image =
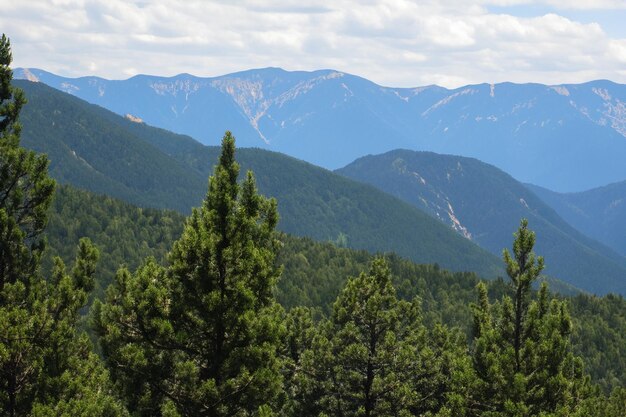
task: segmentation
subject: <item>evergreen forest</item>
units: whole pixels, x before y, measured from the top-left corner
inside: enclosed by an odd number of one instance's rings
[[[536,236],[527,220],[521,219],[508,249],[503,249],[502,268],[507,277],[486,282],[472,272],[450,272],[435,264],[416,264],[391,253],[372,254],[343,247],[344,239],[324,243],[277,232],[279,201],[259,194],[253,171],[242,173],[236,157],[235,137],[225,132],[218,161],[209,178],[205,197],[186,219],[176,212],[136,207],[109,197],[59,185],[49,176],[47,156],[21,147],[19,114],[25,103],[24,92],[12,85],[10,40],[0,37],[0,417],[37,416],[237,416],[345,416],[462,416],[623,417],[626,413],[626,303],[621,295],[598,297],[582,294],[566,297],[552,293],[540,274],[550,261],[534,253]]]

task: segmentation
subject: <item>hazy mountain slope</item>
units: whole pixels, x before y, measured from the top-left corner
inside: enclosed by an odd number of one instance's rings
[[[597,293],[614,292],[626,294],[626,259],[609,248],[585,236],[573,228],[558,216],[556,212],[509,175],[496,168],[475,159],[424,152],[397,150],[381,155],[360,158],[337,172],[348,177],[371,184],[424,210],[495,254],[501,254],[502,248],[510,246],[512,232],[516,229],[521,218],[528,218],[531,228],[537,232],[537,251],[546,258],[546,273],[571,283],[580,288]]]
[[[622,255],[626,257],[626,181],[605,186],[578,193],[558,193],[536,186],[528,184],[527,186],[571,225],[586,234],[603,243]]]
[[[40,84],[19,82],[30,101],[23,113],[23,145],[50,154],[52,175],[64,183],[70,183],[96,192],[109,194],[143,206],[172,208],[184,212],[199,204],[206,192],[207,174],[217,161],[218,148],[208,148],[168,132],[125,120],[107,111]],[[253,169],[257,175],[260,192],[278,198],[281,217],[279,228],[284,231],[321,240],[335,239],[341,234],[346,235],[348,246],[373,251],[392,251],[418,262],[437,263],[454,270],[472,270],[491,278],[502,273],[499,259],[476,245],[457,235],[419,210],[372,187],[345,178],[326,170],[278,153],[244,148],[237,153],[243,170]]]
[[[475,157],[503,169],[517,179],[561,191],[578,191],[626,179],[626,106],[626,86],[605,81],[595,81],[583,84],[551,86],[535,84],[486,84],[466,86],[451,90],[435,86],[407,89],[381,87],[365,79],[336,71],[288,72],[273,67],[208,78],[182,74],[174,77],[138,76],[122,81],[111,81],[95,77],[71,79],[34,69],[15,70],[16,77],[38,80],[121,114],[130,113],[150,124],[193,136],[204,143],[216,145],[221,132],[227,129],[237,132],[240,146],[257,146],[286,153],[325,167],[338,168],[361,156],[402,148],[431,151]]]
[[[421,131],[428,132],[420,141],[422,150],[473,157],[496,166],[521,181],[535,183],[554,189],[566,191],[580,190],[626,178],[626,165],[617,162],[626,156],[626,129],[626,86],[603,81],[597,81],[579,85],[548,86],[535,84],[504,84],[469,86],[456,90],[422,114],[420,125]]]

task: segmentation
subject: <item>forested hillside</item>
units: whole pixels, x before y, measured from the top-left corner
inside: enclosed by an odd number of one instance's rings
[[[537,250],[552,260],[545,270],[546,274],[556,276],[584,290],[599,294],[611,292],[626,294],[626,258],[608,247],[584,235],[561,218],[553,209],[511,176],[493,166],[471,158],[405,150],[395,150],[384,154],[360,158],[336,172],[374,186],[423,210],[494,254],[499,255],[510,239],[510,230],[514,229],[520,218],[528,218],[537,233]],[[610,219],[615,217],[597,211],[593,217],[599,219]],[[605,201],[604,206],[608,206],[609,202]]]
[[[89,237],[100,251],[101,255],[96,274],[96,295],[101,297],[105,288],[111,283],[118,268],[124,264],[132,272],[150,256],[164,263],[173,242],[181,234],[184,218],[178,212],[139,208],[119,200],[64,186],[58,189],[50,213],[50,223],[46,232],[50,245],[49,254],[59,254],[68,264],[73,260],[75,247],[81,237]],[[333,303],[349,276],[355,276],[367,268],[375,256],[368,252],[339,247],[332,243],[317,242],[310,239],[281,234],[282,245],[276,263],[285,267],[275,290],[277,301],[288,309],[300,306],[312,307],[318,311],[317,317],[330,314]],[[588,371],[604,388],[609,388],[626,384],[626,300],[620,296],[599,297],[581,294],[567,299],[572,310],[573,326],[573,342],[575,350],[584,357]],[[461,328],[466,335],[471,336],[471,303],[475,301],[478,276],[469,272],[452,273],[435,265],[420,265],[390,253],[385,257],[391,270],[394,285],[400,298],[408,300],[419,296],[425,324],[430,326],[441,323]],[[511,291],[503,280],[487,281],[491,300]]]
[[[62,183],[68,183],[100,193],[104,193],[131,201],[142,206],[171,208],[186,212],[202,198],[198,190],[206,188],[206,179],[189,171],[185,165],[173,160],[127,131],[99,116],[104,110],[71,96],[56,94],[44,85],[32,83],[17,83],[20,87],[24,87],[28,101],[22,118],[24,146],[47,154],[50,160],[50,171],[52,176]]]
[[[74,256],[74,249],[81,237],[89,237],[96,245],[100,251],[100,261],[97,266],[96,295],[102,296],[107,286],[111,283],[118,268],[123,265],[135,270],[147,256],[151,256],[163,262],[173,242],[181,233],[184,220],[184,216],[174,211],[140,208],[111,197],[95,194],[68,186],[58,186],[49,215],[49,224],[45,232],[50,246],[44,264],[50,267],[53,256],[59,256],[69,264]]]

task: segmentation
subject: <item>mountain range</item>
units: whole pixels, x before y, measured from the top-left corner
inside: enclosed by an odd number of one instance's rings
[[[106,194],[145,207],[167,208],[189,213],[192,207],[200,204],[207,190],[207,178],[217,161],[220,148],[204,146],[190,138],[135,122],[40,83],[16,81],[15,85],[23,89],[29,101],[21,114],[23,146],[49,154],[51,175],[62,183],[78,186],[93,192]],[[254,171],[260,193],[277,198],[280,217],[279,230],[320,240],[334,240],[341,238],[349,247],[377,252],[392,251],[416,262],[435,263],[455,271],[470,270],[491,278],[503,274],[501,262],[497,257],[461,236],[420,210],[371,186],[351,180],[327,170],[279,153],[258,149],[238,149],[237,158],[242,166],[242,173],[249,169]]]
[[[260,192],[278,198],[281,217],[279,228],[283,231],[320,240],[332,240],[351,247],[376,251],[392,251],[418,262],[438,263],[453,270],[472,270],[489,277],[503,274],[499,254],[509,243],[521,217],[528,217],[539,235],[538,248],[546,256],[549,274],[585,290],[598,293],[614,292],[626,293],[626,260],[612,250],[574,230],[551,209],[518,182],[497,168],[473,159],[422,152],[396,151],[379,156],[362,158],[335,173],[279,153],[258,149],[238,149],[238,158],[244,171],[251,168],[255,173]],[[16,85],[25,90],[29,102],[22,113],[24,146],[49,154],[52,175],[61,182],[109,195],[146,207],[170,208],[185,213],[199,204],[206,191],[206,179],[218,157],[219,148],[200,144],[188,136],[180,135],[123,117],[40,83],[16,81]],[[380,183],[373,180],[376,175],[385,180]]]
[[[182,74],[172,77],[139,75],[126,80],[114,81],[96,77],[64,78],[39,69],[16,69],[15,77],[42,82],[131,119],[191,136],[205,144],[214,145],[225,129],[236,131],[240,146],[254,146],[281,152],[327,168],[339,168],[359,157],[401,148],[473,157],[496,166],[519,180],[561,192],[581,191],[626,179],[626,86],[606,81],[551,86],[538,84],[480,84],[451,89],[434,86],[414,88],[387,88],[359,77],[333,70],[287,72],[276,67],[205,78]]]

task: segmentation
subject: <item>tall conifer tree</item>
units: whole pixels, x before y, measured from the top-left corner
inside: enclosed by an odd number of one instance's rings
[[[52,277],[47,281],[40,272],[40,258],[46,243],[41,235],[47,222],[47,212],[54,190],[54,182],[47,174],[48,161],[46,157],[20,147],[20,128],[18,117],[25,100],[22,92],[12,86],[11,53],[9,40],[3,34],[0,40],[0,416],[56,416],[122,414],[123,410],[107,392],[107,374],[92,351],[88,339],[76,331],[79,309],[83,308],[94,285],[93,277],[97,255],[96,249],[86,240],[81,241],[75,266],[70,275],[63,264],[57,257]]]
[[[531,300],[531,287],[543,269],[543,259],[534,255],[535,234],[528,228],[527,220],[523,219],[515,236],[512,255],[507,249],[503,254],[507,272],[511,280],[513,298],[505,295],[499,303],[490,306],[486,286],[482,283],[478,285],[479,303],[474,306],[474,334],[473,358],[475,370],[479,379],[476,401],[477,414],[483,416],[535,416],[570,415],[587,395],[589,391],[589,383],[582,370],[582,361],[573,355],[570,341],[571,323],[566,302],[549,298],[546,283],[542,284],[536,300]]]
[[[209,190],[201,208],[193,210],[181,237],[175,244],[169,256],[169,266],[164,268],[151,259],[133,275],[123,270],[118,273],[116,283],[109,289],[106,304],[96,306],[96,319],[103,349],[114,375],[126,394],[131,409],[140,415],[225,416],[271,415],[274,400],[283,386],[276,352],[284,331],[280,320],[281,310],[274,300],[272,291],[280,272],[274,261],[278,243],[274,231],[278,218],[275,200],[268,200],[258,195],[252,173],[248,173],[242,184],[238,184],[239,166],[235,160],[235,142],[230,132],[226,132],[218,165],[209,180]]]
[[[302,353],[294,377],[294,386],[289,413],[294,416],[342,416],[346,417],[367,416],[371,417],[429,415],[436,413],[460,415],[464,402],[464,396],[459,389],[457,376],[470,368],[463,349],[444,327],[439,326],[430,334],[421,323],[418,300],[410,302],[399,300],[392,284],[390,271],[384,259],[380,258],[373,261],[370,271],[349,279],[334,305],[331,319],[321,324],[317,335],[312,339],[311,347]]]

